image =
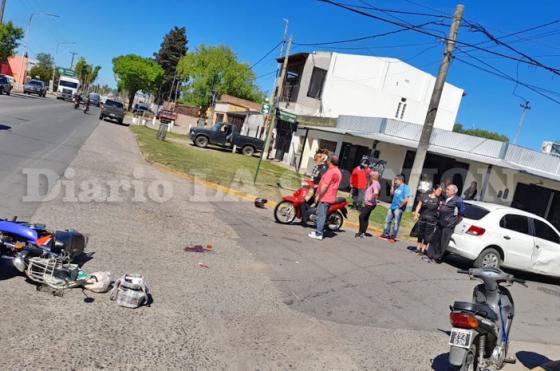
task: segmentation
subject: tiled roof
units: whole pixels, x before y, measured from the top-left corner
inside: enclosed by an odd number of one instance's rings
[[[258,103],[254,102],[244,99],[232,96],[225,94],[223,94],[218,101],[218,103],[227,103],[232,104],[246,108],[251,111],[260,111],[261,107],[262,106]]]

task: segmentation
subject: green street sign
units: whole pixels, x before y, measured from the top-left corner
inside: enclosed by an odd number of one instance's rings
[[[62,75],[72,77],[76,77],[76,75],[75,71],[72,70],[67,68],[58,67],[57,69],[60,75]]]
[[[263,103],[261,106],[260,112],[265,115],[270,113],[270,104],[266,103]]]
[[[280,110],[278,110],[277,117],[281,120],[290,123],[296,123],[297,121],[297,116],[294,114],[286,111]]]

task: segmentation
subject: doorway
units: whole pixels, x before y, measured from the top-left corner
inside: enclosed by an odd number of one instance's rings
[[[550,221],[555,227],[560,229],[560,192],[534,184],[530,184],[518,183],[515,191],[511,205],[512,207],[538,215]]]

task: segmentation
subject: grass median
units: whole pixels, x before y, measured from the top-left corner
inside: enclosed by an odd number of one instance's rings
[[[269,161],[262,161],[257,183],[253,184],[254,175],[259,159],[234,153],[228,150],[213,148],[202,149],[192,146],[188,136],[169,132],[168,141],[161,141],[156,138],[156,130],[142,126],[131,126],[130,128],[135,134],[141,150],[145,158],[149,161],[155,162],[206,181],[226,187],[233,191],[238,191],[276,201],[280,200],[283,195],[290,194],[301,185],[302,177],[294,171]],[[379,205],[372,213],[370,219],[370,226],[377,230],[382,229],[387,211],[386,207]],[[403,215],[400,236],[407,236],[413,224],[410,211]],[[354,210],[349,210],[349,222],[358,223],[358,212]],[[350,199],[347,193],[341,192],[341,195]]]

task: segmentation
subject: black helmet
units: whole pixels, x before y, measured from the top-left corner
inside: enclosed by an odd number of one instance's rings
[[[267,199],[261,198],[256,198],[254,202],[254,203],[256,207],[264,209],[265,207],[266,202],[267,204]]]

